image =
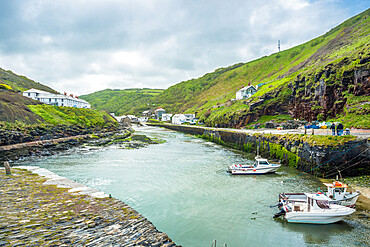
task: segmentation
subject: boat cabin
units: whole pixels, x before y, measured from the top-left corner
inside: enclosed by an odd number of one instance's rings
[[[287,194],[283,194],[279,195],[279,201],[290,206],[290,211],[297,212],[302,211],[309,212],[313,210],[331,209],[329,202],[330,198],[329,198],[323,194],[299,193],[289,193]]]
[[[257,156],[253,165],[254,167],[261,166],[261,165],[264,166],[268,166],[270,165],[267,159],[259,158]]]
[[[327,186],[328,192],[327,191],[327,196],[334,200],[340,200],[344,199],[348,186],[348,185],[338,181],[336,181],[332,183],[324,183],[325,186]]]

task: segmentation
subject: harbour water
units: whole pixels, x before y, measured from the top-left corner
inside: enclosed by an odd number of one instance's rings
[[[164,232],[180,246],[210,246],[215,238],[219,247],[225,242],[228,247],[249,246],[367,246],[370,240],[369,230],[357,217],[352,216],[341,222],[329,225],[316,225],[288,224],[280,219],[273,219],[272,215],[279,210],[269,206],[277,203],[277,194],[283,192],[316,191],[320,183],[310,176],[302,176],[282,184],[281,181],[298,174],[295,169],[283,167],[275,174],[256,176],[233,176],[225,172],[229,164],[251,162],[246,155],[194,137],[165,129],[149,127],[139,127],[136,132],[150,137],[162,139],[167,142],[138,149],[118,149],[113,147],[98,149],[92,149],[87,147],[75,149],[70,152],[41,159],[18,162],[19,165],[34,165],[48,169],[60,175],[105,192],[125,202],[150,220],[159,230]]]

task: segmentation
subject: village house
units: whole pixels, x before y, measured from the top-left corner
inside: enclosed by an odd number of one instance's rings
[[[157,119],[161,119],[163,114],[165,113],[165,110],[162,108],[160,107],[156,109],[155,112],[155,118]]]
[[[23,92],[23,96],[37,100],[43,102],[43,103],[58,106],[63,106],[81,108],[90,108],[91,106],[88,102],[82,99],[80,99],[76,97],[60,94],[56,94],[40,90],[34,89],[30,89],[28,90]]]
[[[172,124],[176,124],[180,125],[187,122],[187,123],[191,123],[194,122],[195,116],[195,114],[175,114],[174,116],[173,114],[172,120]]]
[[[164,114],[166,113],[162,114],[162,119],[161,120],[165,122],[170,121],[171,121],[171,116],[172,118],[173,114]]]
[[[236,100],[241,100],[250,98],[253,94],[257,92],[257,88],[252,85],[250,85],[245,87],[244,87],[237,92],[236,95]]]
[[[152,113],[152,111],[150,110],[145,110],[147,111],[143,111],[142,116],[145,117],[150,117]]]

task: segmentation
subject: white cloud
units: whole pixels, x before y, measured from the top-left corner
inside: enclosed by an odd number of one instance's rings
[[[240,0],[225,1],[217,0],[192,1],[170,0],[147,1],[115,0],[100,1],[96,0],[56,0],[52,1],[40,0],[17,1],[5,0],[0,3],[0,67],[9,69],[52,87],[59,91],[69,91],[75,94],[89,93],[107,88],[149,87],[166,88],[181,81],[201,76],[218,68],[228,66],[240,62],[246,62],[277,51],[277,39],[281,40],[283,49],[305,42],[322,34],[354,14],[353,6],[362,7],[361,1],[349,4],[341,0],[278,0],[266,0],[262,1]],[[1,9],[7,10],[3,15]]]

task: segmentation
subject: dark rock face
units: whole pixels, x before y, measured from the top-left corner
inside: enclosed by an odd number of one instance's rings
[[[346,99],[343,95],[346,93],[350,93],[356,96],[370,95],[370,69],[366,68],[358,69],[350,71],[344,71],[340,81],[335,82],[334,83],[330,77],[339,69],[329,65],[325,69],[317,74],[314,81],[311,83],[305,77],[299,78],[298,76],[294,86],[293,93],[294,98],[292,102],[293,114],[292,114],[294,118],[300,118],[308,121],[321,120],[318,116],[319,114],[323,120],[329,117],[334,117],[338,114],[342,113],[344,108],[346,105]],[[304,85],[306,85],[305,90],[298,90]],[[326,78],[317,79],[323,74]]]
[[[46,127],[40,126],[36,128],[29,130],[17,131],[19,130],[0,130],[0,146],[11,145],[19,143],[32,142],[30,141],[48,140],[61,138],[79,135],[83,135],[95,133],[115,131],[119,128],[113,126],[105,128],[107,129],[91,128],[84,128],[80,126],[74,126],[58,125],[60,126]]]

